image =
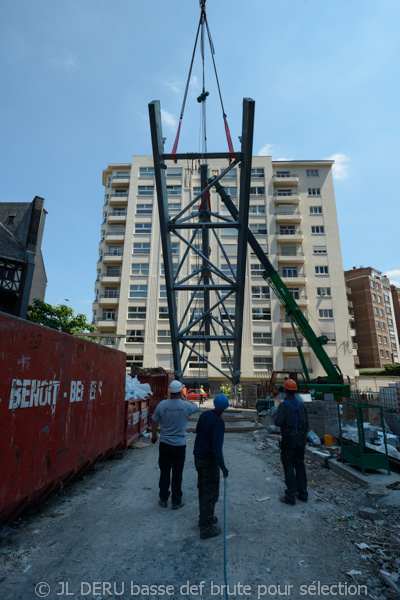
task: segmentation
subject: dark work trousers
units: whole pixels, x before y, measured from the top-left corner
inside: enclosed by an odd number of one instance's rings
[[[159,486],[160,490],[159,495],[161,501],[167,502],[170,494],[169,488],[171,482],[172,505],[180,505],[182,497],[182,490],[181,488],[183,471],[185,459],[186,445],[178,446],[171,445],[160,441],[159,448],[159,463],[160,473]],[[172,470],[172,482],[171,479],[171,468]]]
[[[214,514],[215,505],[218,500],[219,494],[220,468],[215,460],[205,459],[195,456],[195,465],[198,475],[199,509],[200,513],[199,524],[201,533],[205,532],[212,526]]]
[[[304,461],[306,443],[304,434],[294,434],[292,435],[282,435],[281,448],[281,454],[284,471],[286,488],[285,495],[288,501],[295,502],[297,493],[303,499],[308,499],[306,471]]]

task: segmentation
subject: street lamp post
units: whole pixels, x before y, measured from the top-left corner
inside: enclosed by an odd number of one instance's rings
[[[60,300],[54,305],[57,306],[62,302],[65,301],[69,302],[69,299],[65,298]]]

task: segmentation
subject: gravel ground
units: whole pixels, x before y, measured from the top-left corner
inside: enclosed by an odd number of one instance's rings
[[[30,509],[19,519],[0,529],[0,591],[2,600],[28,600],[43,597],[53,600],[65,597],[77,599],[87,598],[190,599],[224,598],[224,536],[200,541],[197,524],[198,514],[196,475],[192,455],[194,434],[189,434],[183,487],[185,506],[179,511],[158,507],[158,445],[128,451],[120,460],[108,460],[61,492],[53,495],[38,507]],[[385,496],[379,500],[367,498],[365,489],[342,478],[312,459],[307,460],[310,501],[291,507],[278,502],[284,490],[281,462],[276,443],[262,432],[226,434],[224,448],[225,460],[229,470],[226,493],[226,540],[228,597],[232,599],[249,598],[360,598],[387,600],[399,597],[379,576],[379,569],[389,570],[395,580],[400,568],[400,548],[399,509]],[[374,521],[362,519],[358,516],[359,507],[370,507],[379,511],[379,519]],[[216,515],[223,524],[224,488],[222,484]],[[368,548],[360,548],[355,544],[367,544]]]

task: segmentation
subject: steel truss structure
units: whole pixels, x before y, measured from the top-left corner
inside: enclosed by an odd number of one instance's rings
[[[149,104],[149,112],[161,237],[175,378],[181,379],[190,361],[194,359],[207,363],[236,385],[240,381],[244,292],[248,237],[248,223],[255,102],[251,99],[243,99],[241,153],[177,154],[173,156],[164,152],[164,140],[162,130],[160,101],[154,101]],[[167,160],[201,160],[200,170],[201,192],[175,215],[169,215],[166,180]],[[212,211],[209,201],[209,191],[238,164],[240,168],[240,190],[238,210],[232,210],[230,198],[221,196],[231,216],[226,216]],[[218,233],[227,228],[237,230],[236,272]],[[227,159],[231,162],[216,178],[208,179],[208,159]],[[208,356],[212,342],[216,342],[220,348],[226,364],[227,371],[212,363]],[[177,266],[173,265],[171,235],[181,241],[185,249]],[[228,269],[224,271],[213,262],[210,245],[212,238],[216,243],[218,250],[225,259]],[[178,319],[177,294],[189,291],[190,297],[183,312]],[[183,267],[193,254],[198,258],[196,268],[188,274]],[[235,308],[233,318],[225,303],[235,297]],[[201,244],[196,243],[200,237]]]

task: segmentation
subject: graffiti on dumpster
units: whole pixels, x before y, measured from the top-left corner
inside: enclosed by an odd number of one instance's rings
[[[11,389],[9,404],[9,409],[13,410],[19,408],[23,408],[43,406],[47,406],[55,407],[58,399],[61,381],[26,379],[13,379]],[[81,402],[85,400],[95,400],[97,395],[102,393],[102,381],[90,381],[88,387],[83,381],[70,381],[69,391],[63,391],[64,398],[68,398],[70,402]],[[68,389],[66,384],[64,387]]]

